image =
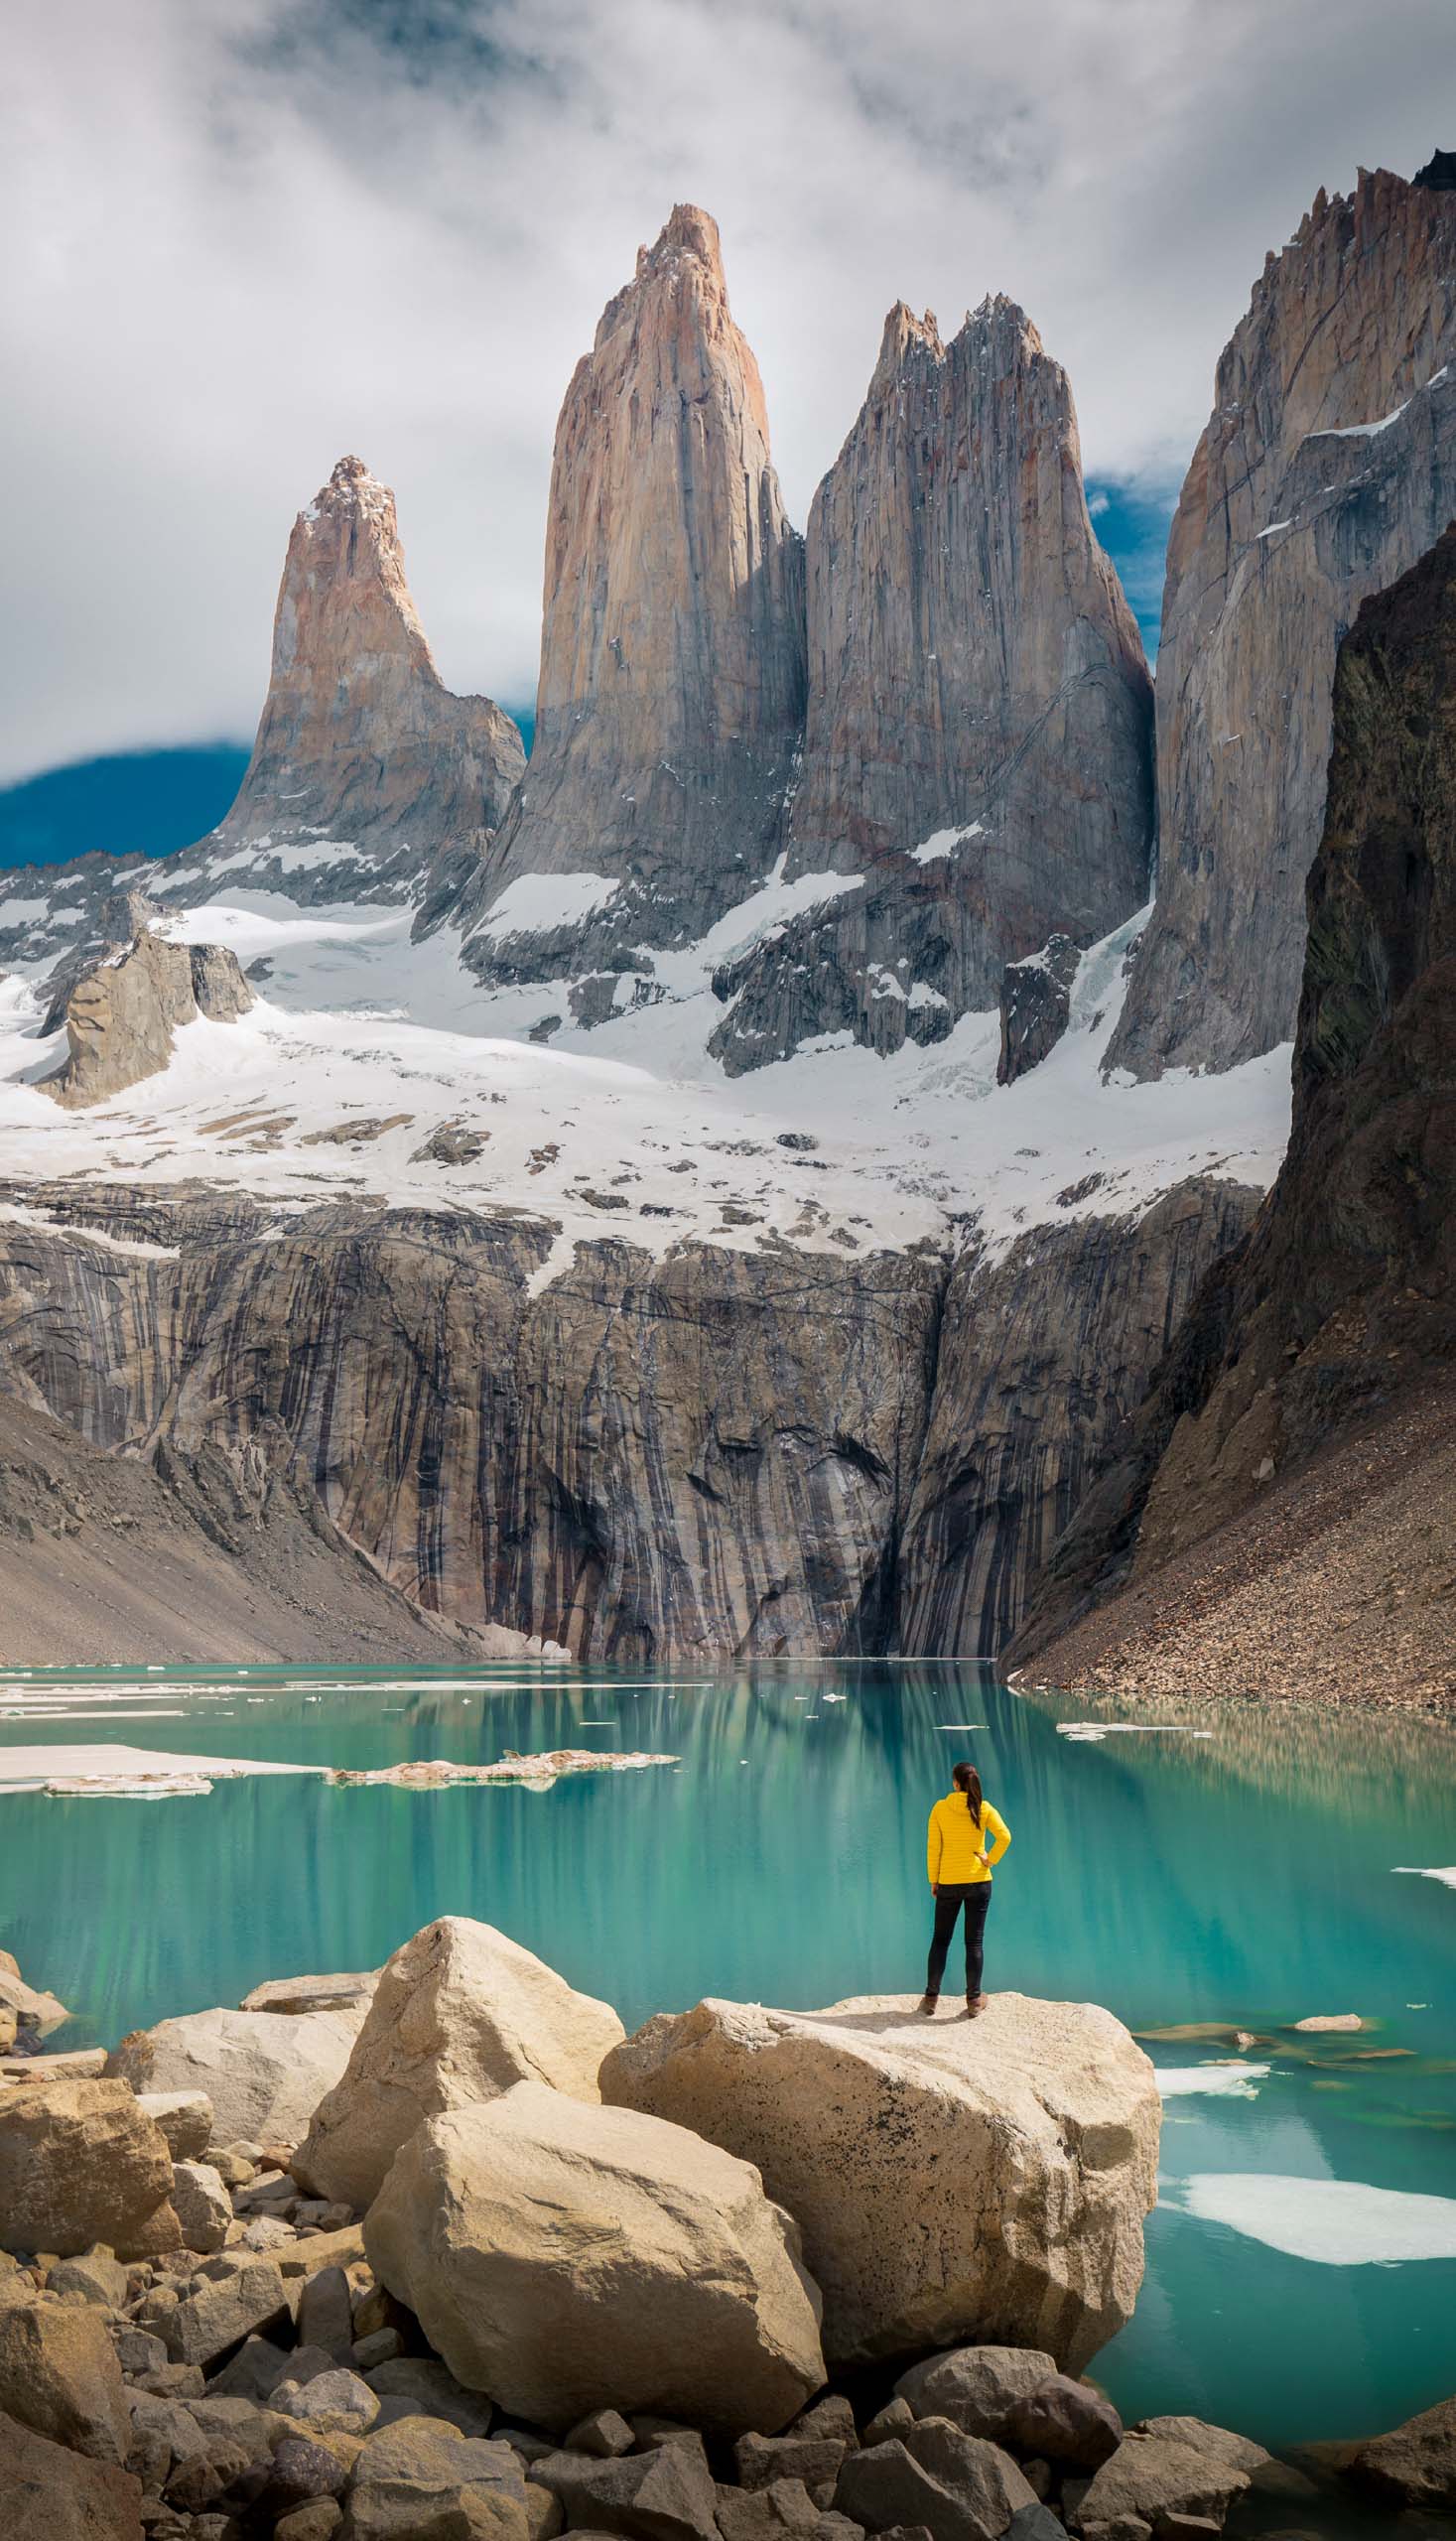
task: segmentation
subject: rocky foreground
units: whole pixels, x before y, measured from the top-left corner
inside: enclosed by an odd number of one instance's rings
[[[85,2054],[0,2058],[0,2472],[14,2541],[548,2541],[563,2531],[646,2541],[850,2541],[886,2534],[908,2541],[1193,2541],[1244,2515],[1305,2517],[1337,2477],[1392,2504],[1456,2505],[1456,2403],[1302,2470],[1191,2417],[1127,2427],[1080,2368],[1128,2317],[1142,2273],[1142,2216],[1154,2199],[1159,2107],[1151,2065],[1118,2021],[1097,2007],[996,1996],[980,2022],[920,2022],[901,1998],[867,1998],[805,2014],[709,2001],[625,2039],[619,2019],[490,1927],[451,1918],[422,1930],[376,1974],[292,1979]],[[0,2036],[36,2047],[65,2014],[0,1957]]]

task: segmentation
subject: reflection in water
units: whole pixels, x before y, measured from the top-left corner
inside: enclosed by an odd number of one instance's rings
[[[988,1983],[1106,2002],[1138,2030],[1182,2029],[1150,2050],[1169,2074],[1162,2158],[1166,2201],[1149,2225],[1149,2283],[1135,2321],[1098,2368],[1135,2411],[1189,2409],[1281,2441],[1374,2428],[1456,2389],[1456,2257],[1401,2261],[1355,2219],[1412,2214],[1406,2200],[1456,2200],[1456,1894],[1393,1870],[1449,1865],[1456,1739],[1401,1715],[1371,1723],[1277,1706],[1147,1704],[1140,1723],[1213,1729],[1212,1737],[1059,1735],[1058,1719],[1109,1725],[1126,1706],[1015,1698],[979,1667],[855,1663],[749,1666],[720,1677],[521,1669],[368,1677],[360,1672],[118,1676],[13,1682],[0,1692],[0,1743],[103,1739],[108,1715],[129,1744],[360,1768],[440,1755],[474,1764],[566,1744],[671,1751],[677,1770],[559,1783],[552,1791],[331,1789],[310,1779],[219,1784],[211,1798],[164,1802],[0,1800],[0,1942],[78,2011],[67,2044],[242,1994],[263,1977],[373,1965],[436,1913],[492,1920],[634,2022],[710,1993],[809,2007],[864,1991],[918,1992],[927,1940],[924,1820],[959,1755],[972,1756],[1014,1833],[988,1924]],[[1348,2196],[1305,2199],[1283,2238],[1250,2224],[1291,2199],[1266,2181],[1340,2184]],[[1379,2026],[1358,2036],[1294,2037],[1300,2016],[1354,2010]]]

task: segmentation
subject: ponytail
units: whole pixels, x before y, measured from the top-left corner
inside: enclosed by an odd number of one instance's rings
[[[953,1769],[953,1787],[966,1797],[969,1811],[979,1833],[983,1814],[983,1793],[979,1774],[970,1762],[958,1762]]]

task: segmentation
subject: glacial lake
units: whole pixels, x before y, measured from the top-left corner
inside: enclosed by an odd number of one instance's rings
[[[123,1671],[0,1676],[0,1778],[9,1746],[112,1741],[178,1752],[360,1769],[437,1756],[476,1763],[568,1745],[668,1751],[678,1766],[559,1781],[551,1790],[335,1788],[310,1777],[247,1778],[162,1801],[0,1795],[0,1943],[76,2015],[52,2045],[105,2043],[160,2016],[237,1999],[263,1977],[373,1966],[432,1916],[457,1912],[494,1922],[634,2023],[712,1993],[809,2008],[859,1992],[920,1990],[928,1928],[923,1822],[958,1757],[970,1754],[1014,1832],[988,1926],[988,1985],[1105,2002],[1139,2032],[1200,2023],[1242,2028],[1260,2042],[1242,2053],[1220,2038],[1147,2042],[1166,2078],[1161,2203],[1148,2222],[1148,2271],[1134,2322],[1094,2366],[1127,2414],[1190,2410],[1277,2445],[1376,2431],[1456,2390],[1456,1732],[1409,1719],[1248,1704],[1138,1709],[1016,1696],[973,1664],[764,1664],[725,1672],[550,1668],[527,1663],[466,1672]],[[1374,2025],[1351,2037],[1295,2034],[1302,2016],[1352,2012]]]

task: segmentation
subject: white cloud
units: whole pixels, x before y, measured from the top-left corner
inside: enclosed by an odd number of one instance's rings
[[[1269,246],[1288,236],[1318,186],[1348,187],[1359,161],[1409,170],[1434,147],[1432,73],[1450,32],[1443,0],[1399,0],[1376,22],[1364,0],[1031,0],[1016,12],[874,0],[53,0],[10,26],[0,117],[0,334],[9,597],[0,719],[0,780],[93,749],[250,730],[261,695],[272,602],[290,518],[348,448],[396,485],[415,593],[448,680],[521,700],[534,688],[544,511],[555,409],[602,305],[678,197],[702,201],[721,220],[735,311],[760,357],[789,507],[798,521],[858,409],[887,305],[901,294],[951,325],[990,288],[1020,298],[1074,380],[1090,468],[1148,481],[1181,472],[1208,408],[1213,363]]]

